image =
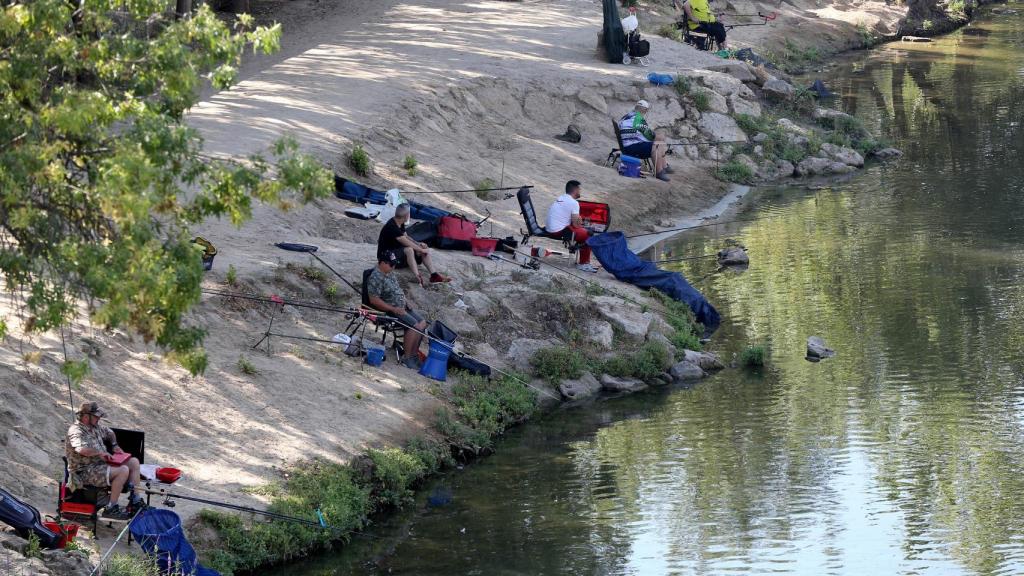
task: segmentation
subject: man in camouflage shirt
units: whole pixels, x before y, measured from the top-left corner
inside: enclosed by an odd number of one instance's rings
[[[116,503],[127,481],[129,496],[129,507],[136,508],[143,504],[142,498],[134,492],[140,481],[138,458],[132,457],[120,465],[108,464],[106,460],[110,455],[107,444],[115,455],[124,452],[118,445],[114,432],[99,422],[106,415],[96,402],[85,402],[76,414],[78,421],[69,427],[66,439],[65,449],[70,471],[74,478],[76,486],[95,486],[111,488],[110,502],[103,511],[103,516],[111,518],[127,518],[130,514]]]
[[[404,293],[396,277],[393,273],[399,262],[397,255],[391,249],[378,253],[378,264],[367,280],[367,293],[370,306],[397,318],[401,324],[407,328],[403,339],[404,355],[401,361],[404,366],[414,369],[421,368],[418,353],[421,340],[421,333],[426,327],[426,323],[420,315],[410,309],[407,305]]]

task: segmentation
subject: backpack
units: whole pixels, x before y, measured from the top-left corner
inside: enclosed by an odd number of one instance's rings
[[[477,237],[477,224],[460,215],[442,216],[438,221],[436,242],[437,248],[451,250],[471,250],[471,239]]]

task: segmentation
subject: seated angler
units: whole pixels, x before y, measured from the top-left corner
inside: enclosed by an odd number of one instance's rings
[[[711,10],[708,0],[685,0],[681,5],[681,9],[685,13],[690,30],[707,34],[713,38],[720,50],[727,50],[726,39],[726,29],[722,22],[717,21],[716,16]],[[680,7],[673,1],[673,5],[678,11]]]
[[[114,432],[99,422],[106,415],[96,402],[85,402],[76,413],[77,422],[71,425],[66,436],[65,449],[70,472],[77,486],[89,486],[110,487],[111,493],[108,505],[103,509],[102,514],[105,518],[124,519],[130,518],[130,512],[116,504],[123,489],[127,486],[129,508],[137,509],[145,505],[143,499],[135,492],[140,485],[140,462],[133,456],[125,460],[114,455],[125,454],[118,445]]]
[[[622,153],[636,158],[653,160],[656,178],[666,182],[670,180],[668,176],[672,171],[667,165],[666,158],[668,147],[663,131],[654,132],[647,123],[645,115],[650,109],[649,103],[645,100],[639,100],[633,111],[623,116],[618,123],[623,147]]]
[[[560,239],[565,239],[571,235],[576,243],[580,245],[577,269],[587,272],[598,272],[597,268],[590,264],[591,248],[585,243],[589,237],[589,231],[584,227],[580,214],[580,206],[577,200],[581,195],[581,182],[574,180],[569,180],[565,186],[565,193],[557,198],[548,210],[545,228],[549,236]]]
[[[394,217],[388,220],[380,231],[378,242],[378,256],[386,251],[393,251],[398,259],[397,268],[409,267],[421,286],[426,286],[419,269],[420,264],[424,265],[430,274],[429,279],[430,283],[438,283],[449,282],[449,278],[434,271],[428,246],[424,243],[417,242],[406,234],[405,225],[410,219],[411,207],[407,202],[397,206]]]
[[[390,249],[378,254],[378,264],[367,280],[367,293],[370,306],[395,318],[406,328],[403,343],[404,354],[401,363],[409,368],[418,370],[421,366],[418,354],[423,331],[427,325],[423,318],[407,305],[405,295],[394,273],[399,264],[397,254]]]

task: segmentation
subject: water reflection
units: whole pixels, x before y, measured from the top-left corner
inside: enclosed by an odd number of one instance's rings
[[[722,353],[728,358],[750,342],[769,345],[771,364],[762,374],[731,369],[691,389],[662,390],[558,414],[507,439],[493,458],[437,481],[455,497],[444,507],[420,506],[395,518],[342,554],[297,567],[291,574],[762,574],[1024,574],[1024,314],[1024,210],[1019,163],[1024,96],[1017,51],[1024,42],[1021,18],[998,17],[933,45],[888,47],[826,79],[842,97],[841,106],[869,119],[907,152],[906,158],[825,190],[764,191],[749,214],[756,222],[705,230],[661,249],[678,255],[711,253],[729,236],[748,246],[753,263],[744,274],[710,274],[699,286],[723,312]],[[803,361],[805,338],[822,335],[840,354],[818,365]],[[697,260],[679,265],[689,278],[703,278],[715,265]]]

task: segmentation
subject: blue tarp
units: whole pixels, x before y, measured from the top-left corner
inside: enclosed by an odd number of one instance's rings
[[[189,576],[221,576],[217,571],[201,566],[197,560],[195,551],[184,535],[178,515],[168,510],[149,508],[140,513],[130,524],[129,529],[134,539],[138,541],[143,551],[155,558],[162,574],[169,574]]]
[[[385,192],[373,189],[360,184],[335,175],[335,197],[351,201],[360,204],[368,203],[382,205],[386,203]],[[435,220],[450,213],[441,209],[416,202],[409,202],[411,210],[411,218],[415,220]]]
[[[621,281],[627,282],[643,288],[654,288],[677,300],[688,304],[698,322],[704,325],[707,334],[717,329],[720,323],[720,317],[717,311],[700,292],[691,286],[680,273],[661,270],[652,262],[642,260],[628,248],[626,240],[622,232],[609,232],[589,238],[587,242],[603,267]]]

